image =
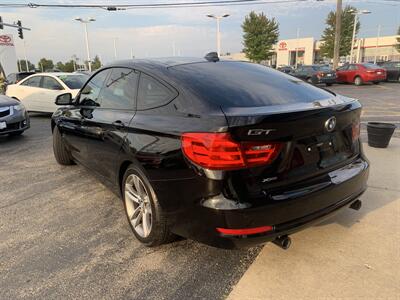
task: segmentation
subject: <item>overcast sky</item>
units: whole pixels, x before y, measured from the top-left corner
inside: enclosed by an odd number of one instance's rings
[[[312,37],[319,39],[324,28],[325,18],[330,11],[335,9],[336,0],[327,0],[320,2],[310,0],[305,2],[285,4],[272,4],[220,7],[161,9],[147,9],[111,12],[99,9],[61,9],[29,8],[21,9],[1,8],[0,15],[7,24],[20,19],[24,26],[32,28],[31,32],[24,32],[28,59],[35,63],[42,57],[52,58],[55,62],[69,60],[74,54],[81,58],[86,58],[83,25],[72,19],[77,16],[96,18],[96,22],[89,24],[89,34],[91,53],[100,55],[104,63],[114,59],[113,38],[117,39],[118,59],[129,58],[132,48],[135,57],[149,57],[172,56],[174,43],[177,54],[184,56],[202,56],[207,52],[216,50],[215,31],[215,20],[205,17],[206,14],[232,14],[221,22],[222,42],[222,52],[239,52],[242,48],[242,35],[241,24],[245,15],[252,11],[263,12],[269,17],[275,17],[280,25],[280,39],[296,38],[297,27],[300,31],[300,37]],[[353,0],[344,1],[344,5],[350,4],[360,9],[369,9],[373,14],[361,16],[361,37],[376,36],[378,23],[382,25],[382,35],[394,35],[400,23],[400,1],[368,0],[359,1]],[[88,0],[52,1],[40,0],[32,2],[39,3],[119,3],[171,2],[166,0],[107,1],[101,0]],[[18,56],[23,58],[22,43],[14,29],[4,29],[3,33],[13,33],[16,43]],[[14,3],[18,1],[1,0],[1,3]]]

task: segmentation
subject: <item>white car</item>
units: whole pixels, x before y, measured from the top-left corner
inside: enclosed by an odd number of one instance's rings
[[[6,95],[21,101],[28,111],[53,113],[58,108],[55,104],[55,100],[58,95],[65,93],[71,93],[74,98],[89,77],[85,74],[67,73],[39,73],[30,76],[22,80],[16,84],[9,85],[6,91]]]

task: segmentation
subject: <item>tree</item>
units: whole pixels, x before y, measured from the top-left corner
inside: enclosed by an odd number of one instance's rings
[[[19,72],[34,71],[35,69],[35,65],[30,62],[28,59],[27,63],[28,61],[28,70],[26,70],[26,64],[25,60],[18,60],[18,66]]]
[[[63,72],[65,72],[65,67],[64,63],[63,63],[60,61],[56,63],[55,68],[55,69],[59,70]]]
[[[97,54],[92,61],[91,66],[92,67],[92,71],[96,70],[102,67],[100,66],[102,65],[99,57],[98,56]]]
[[[396,47],[397,51],[400,52],[400,25],[397,31],[397,33],[398,37],[396,38],[397,42]]]
[[[253,11],[248,15],[246,16],[242,26],[243,31],[244,47],[243,51],[249,59],[258,63],[271,57],[273,53],[272,50],[273,45],[277,43],[279,35],[279,25],[274,18],[269,19],[262,13],[258,14]]]
[[[41,58],[39,62],[39,69],[45,71],[50,70],[54,68],[54,64],[52,60],[51,59]]]
[[[356,11],[356,8],[351,6],[346,6],[342,11],[342,15],[341,34],[339,52],[339,56],[345,56],[349,54],[351,50],[352,37],[354,24],[354,16],[352,11]],[[326,21],[327,25],[322,35],[321,39],[322,43],[320,49],[321,55],[329,58],[333,58],[334,46],[335,35],[336,19],[336,12],[331,11],[328,15]],[[356,35],[360,28],[360,22],[357,22],[356,29]]]

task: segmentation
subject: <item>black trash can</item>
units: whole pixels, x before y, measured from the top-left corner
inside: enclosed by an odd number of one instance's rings
[[[367,126],[368,140],[368,145],[372,147],[381,148],[386,148],[388,145],[394,131],[396,127],[394,124],[388,123],[372,122],[368,122]]]

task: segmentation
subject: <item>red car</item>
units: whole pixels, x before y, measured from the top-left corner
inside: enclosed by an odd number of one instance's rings
[[[337,74],[337,82],[344,83],[353,83],[358,86],[366,82],[373,82],[375,85],[382,81],[386,81],[386,70],[374,64],[370,63],[363,63],[361,64],[351,64],[345,65],[337,69],[336,76]]]

